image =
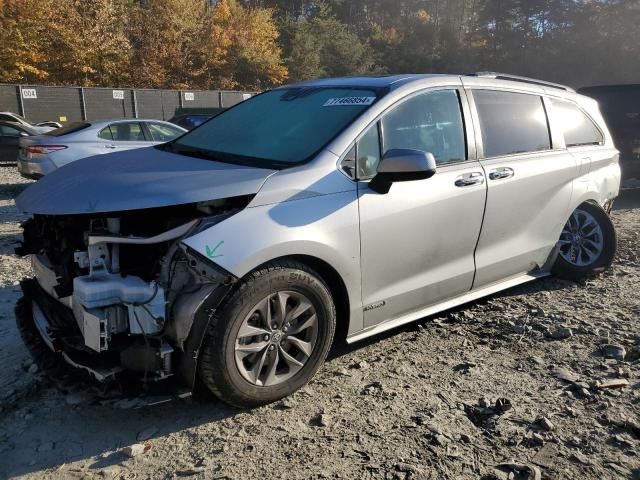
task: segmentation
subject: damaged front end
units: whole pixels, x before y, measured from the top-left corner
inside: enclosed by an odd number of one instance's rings
[[[213,226],[245,208],[252,196],[242,196],[228,199],[171,207],[113,213],[70,215],[35,215],[24,224],[24,242],[15,252],[31,258],[35,277],[22,282],[24,297],[21,304],[27,308],[17,309],[18,322],[33,327],[50,350],[62,356],[67,363],[87,371],[101,382],[121,375],[134,376],[146,383],[157,382],[172,378],[191,389],[194,385],[198,352],[211,317],[236,280],[231,274],[183,244],[182,240]]]

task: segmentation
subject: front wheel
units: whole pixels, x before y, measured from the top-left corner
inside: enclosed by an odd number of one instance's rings
[[[220,399],[232,405],[242,407],[253,407],[273,402],[292,393],[307,383],[325,360],[334,336],[336,320],[335,306],[328,288],[319,276],[306,266],[295,262],[284,261],[271,264],[249,275],[222,308],[220,314],[213,319],[202,349],[199,367],[199,376],[204,385]]]
[[[614,259],[617,247],[616,233],[611,219],[603,209],[596,205],[585,203],[578,207],[573,213],[565,225],[559,241],[559,254],[551,273],[561,278],[576,281],[600,273],[609,268]]]

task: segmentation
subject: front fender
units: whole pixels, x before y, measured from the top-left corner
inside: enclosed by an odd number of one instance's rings
[[[348,191],[273,204],[247,208],[226,220],[184,240],[185,244],[239,278],[243,277],[256,268],[274,259],[296,255],[303,255],[316,258],[332,266],[341,277],[347,289],[351,308],[349,332],[362,329],[362,304],[360,286],[360,247],[357,190]]]

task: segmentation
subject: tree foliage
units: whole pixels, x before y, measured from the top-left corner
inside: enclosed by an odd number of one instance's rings
[[[638,82],[640,45],[640,0],[201,0],[0,0],[0,82],[11,82],[166,88],[213,88],[262,89],[285,82],[327,76],[411,72],[465,72],[492,70],[544,78],[578,86],[600,83]]]

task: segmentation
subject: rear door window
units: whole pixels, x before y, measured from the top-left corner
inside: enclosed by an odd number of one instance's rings
[[[498,91],[480,90],[474,90],[473,95],[480,122],[485,158],[551,150],[550,131],[542,97],[537,95]]]
[[[114,123],[109,126],[114,141],[131,142],[142,142],[147,141],[145,137],[143,129],[140,123],[136,122],[123,122],[121,123]]]
[[[147,125],[151,134],[153,141],[162,142],[167,142],[172,140],[176,138],[184,133],[184,131],[166,124],[154,123],[147,123]]]
[[[554,118],[557,118],[558,124],[562,127],[565,139],[565,143],[568,148],[574,147],[594,145],[600,145],[605,141],[602,133],[594,123],[578,106],[571,102],[556,99],[552,99],[552,103],[554,112]]]

